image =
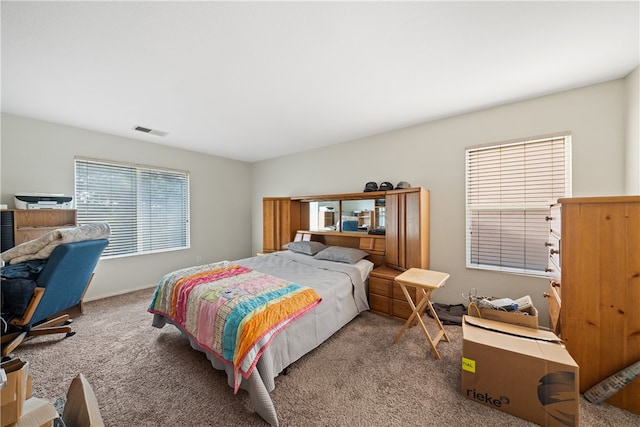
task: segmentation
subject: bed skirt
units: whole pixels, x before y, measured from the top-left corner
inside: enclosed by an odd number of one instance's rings
[[[259,366],[258,369],[254,369],[248,379],[240,377],[240,383],[239,388],[248,392],[255,412],[271,425],[277,427],[278,425],[278,417],[272,400],[269,391],[275,389],[275,384],[271,382],[269,390],[267,384],[264,383],[259,373]],[[198,345],[196,341],[180,327],[170,320],[159,314],[153,314],[152,326],[158,328],[163,328],[168,323],[173,324],[189,341],[192,348],[205,353],[214,369],[226,371],[229,386],[234,388],[234,366],[223,362],[217,357]]]

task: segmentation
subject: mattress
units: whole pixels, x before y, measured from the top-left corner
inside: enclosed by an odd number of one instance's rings
[[[374,265],[370,261],[362,260],[355,264],[349,264],[315,259],[310,256],[288,251],[283,251],[260,256],[238,260],[233,263],[312,288],[322,297],[322,302],[312,310],[297,319],[275,336],[268,347],[264,350],[256,365],[255,369],[248,378],[242,378],[239,387],[248,391],[255,411],[264,419],[272,425],[278,425],[277,412],[269,394],[275,387],[275,378],[289,365],[318,346],[363,311],[369,310],[366,288],[366,280]],[[189,339],[193,348],[206,353],[214,368],[226,371],[229,385],[233,388],[235,384],[233,368],[203,348],[178,325],[174,323]],[[161,327],[172,320],[155,313],[152,326]]]

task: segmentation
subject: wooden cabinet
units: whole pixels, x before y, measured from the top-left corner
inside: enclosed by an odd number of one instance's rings
[[[382,266],[373,270],[370,275],[369,282],[369,302],[371,311],[375,313],[390,316],[402,320],[406,320],[411,315],[412,311],[400,287],[395,281],[395,277],[402,273],[402,271]],[[416,304],[416,289],[408,287],[409,292],[413,299]]]
[[[287,243],[293,241],[297,230],[301,229],[301,215],[300,202],[292,200],[289,198],[263,198],[263,252],[268,253],[283,250],[282,246]]]
[[[553,206],[550,215],[550,269],[559,268],[558,274],[552,279],[552,291],[556,290],[556,297],[549,299],[551,313],[553,303],[559,306],[560,335],[569,352],[580,367],[580,391],[584,392],[605,378],[640,360],[640,229],[640,196],[622,196],[616,197],[574,198],[560,199],[557,206]],[[640,377],[611,397],[607,402],[640,415]]]
[[[386,233],[385,266],[376,268],[370,275],[369,291],[371,311],[404,320],[410,316],[412,311],[399,285],[394,282],[396,276],[410,268],[416,268],[429,269],[429,191],[422,188],[409,188],[411,189],[388,191],[385,196],[385,225]],[[408,287],[413,300],[417,304],[415,288]]]
[[[15,210],[2,210],[2,249],[3,251],[17,245],[37,238],[55,229],[67,227],[72,227],[77,225],[77,215],[75,209],[26,209],[28,210],[15,209]]]
[[[385,254],[386,264],[404,269],[413,268],[429,269],[429,191],[423,188],[409,188],[411,189],[388,191],[385,196],[386,228],[387,245]]]

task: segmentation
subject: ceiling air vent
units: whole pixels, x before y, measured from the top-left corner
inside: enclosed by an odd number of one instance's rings
[[[158,136],[164,137],[164,136],[168,135],[168,132],[161,131],[148,128],[141,126],[135,126],[137,127],[133,128],[134,130],[153,135]]]

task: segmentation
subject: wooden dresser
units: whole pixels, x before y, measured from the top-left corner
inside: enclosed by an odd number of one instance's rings
[[[552,320],[571,355],[580,367],[580,391],[584,392],[607,377],[640,360],[640,196],[620,196],[614,197],[573,198],[560,199],[557,205],[552,205],[548,219],[550,223],[550,238],[547,244],[550,250],[549,267],[552,277],[549,298],[549,310]],[[640,377],[610,398],[607,402],[640,415]]]

